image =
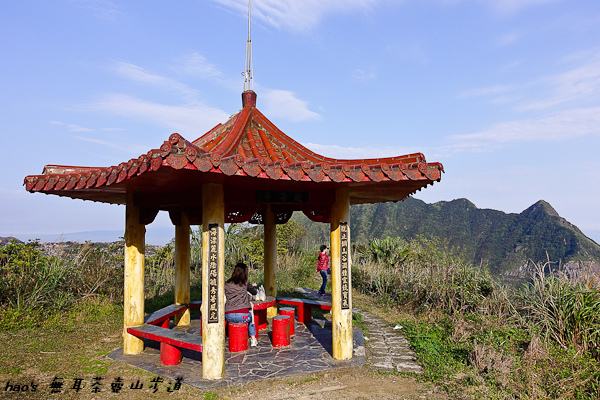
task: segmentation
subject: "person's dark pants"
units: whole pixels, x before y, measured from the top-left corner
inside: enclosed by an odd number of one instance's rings
[[[319,271],[323,280],[323,282],[319,290],[319,293],[325,294],[325,290],[327,282],[327,272],[326,270],[322,270],[320,271]]]

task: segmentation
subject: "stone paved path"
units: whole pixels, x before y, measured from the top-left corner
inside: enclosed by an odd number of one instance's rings
[[[390,371],[421,373],[422,369],[416,360],[416,355],[410,348],[409,343],[403,334],[401,329],[395,329],[384,321],[370,313],[354,307],[352,311],[362,315],[362,319],[367,327],[367,331],[364,336],[367,359],[367,364],[371,368],[383,371]],[[321,299],[316,292],[310,289],[300,288],[295,289],[310,298]]]
[[[402,333],[401,329],[395,329],[385,322],[370,313],[355,308],[354,311],[361,314],[364,322],[367,326],[367,331],[364,336],[367,354],[367,363],[370,367],[378,370],[421,373],[422,369],[416,360],[416,355],[410,348],[409,343]]]

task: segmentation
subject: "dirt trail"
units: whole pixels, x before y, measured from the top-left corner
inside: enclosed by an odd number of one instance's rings
[[[429,399],[447,399],[448,397],[430,385],[419,383],[415,379],[402,377],[394,374],[381,374],[370,371],[365,367],[358,368],[334,370],[271,380],[259,381],[242,386],[216,389],[211,392],[218,394],[220,398],[233,400],[254,398],[267,400],[274,399],[328,399]]]

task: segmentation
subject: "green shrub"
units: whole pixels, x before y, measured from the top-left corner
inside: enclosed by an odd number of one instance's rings
[[[453,375],[466,369],[469,363],[469,355],[470,347],[468,343],[453,340],[454,327],[453,321],[447,317],[435,323],[428,321],[421,321],[417,322],[408,320],[401,321],[405,335],[410,342],[424,368],[424,373],[423,378],[427,380],[442,382],[449,379]]]
[[[315,263],[312,262],[311,256],[303,252],[287,253],[287,252],[278,257],[277,276],[277,280],[278,290],[287,290],[292,291],[299,287],[315,287],[315,278],[317,277]]]
[[[47,256],[41,251],[39,241],[25,243],[10,243],[0,249],[0,300],[3,305],[9,306],[19,311],[40,307],[51,308],[64,308],[74,296],[75,288],[73,284],[73,278],[77,276],[75,266],[64,258]]]
[[[43,325],[43,321],[48,317],[41,309],[20,309],[4,306],[0,308],[0,330],[13,331],[24,329],[31,329]]]
[[[353,287],[364,293],[390,301],[398,305],[420,312],[435,310],[448,314],[482,311],[501,306],[505,294],[484,268],[473,266],[466,262],[443,242],[436,239],[427,239],[419,237],[408,242],[401,239],[371,240],[369,245],[357,248],[357,260],[353,266]]]
[[[556,343],[564,349],[574,348],[578,351],[586,352],[600,360],[600,289],[591,282],[574,281],[561,271],[556,271],[546,274],[547,265],[536,265],[533,281],[518,293],[520,311],[525,318],[539,328],[546,338]]]

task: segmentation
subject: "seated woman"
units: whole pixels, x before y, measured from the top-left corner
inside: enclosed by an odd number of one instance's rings
[[[249,335],[251,339],[251,346],[257,346],[256,329],[250,311],[251,306],[248,293],[256,295],[258,291],[255,284],[251,285],[248,281],[247,276],[247,266],[243,263],[237,263],[230,279],[225,282],[225,294],[226,298],[225,311],[225,318],[227,322],[239,323],[248,322]]]

